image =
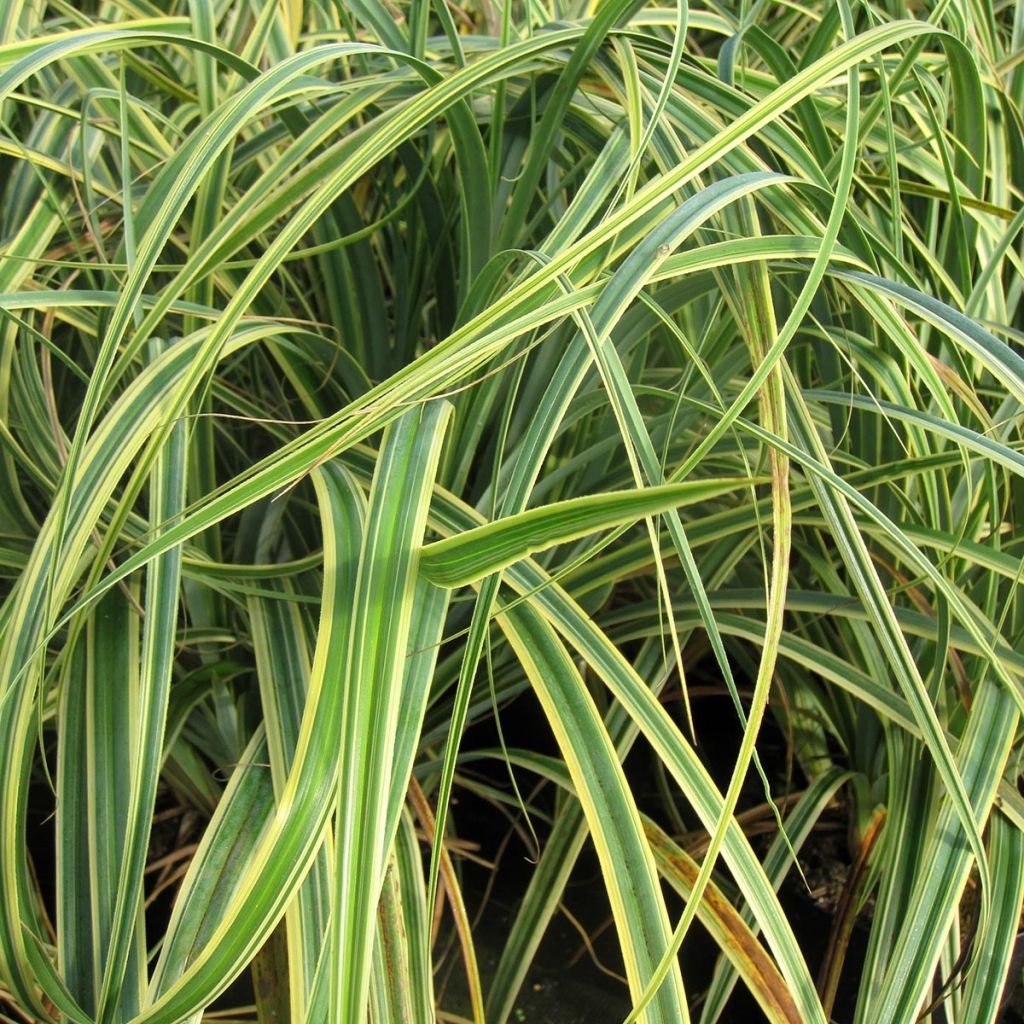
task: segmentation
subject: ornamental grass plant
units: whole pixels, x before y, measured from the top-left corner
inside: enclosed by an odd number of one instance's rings
[[[995,1024],[1019,981],[1013,959],[1024,893],[1022,511],[1024,499],[1024,7],[1005,0],[678,3],[637,0],[2,0],[0,22],[0,1005],[4,1020],[101,1024],[570,1021],[565,1005],[528,1018],[520,1000],[538,963],[560,972],[571,954],[544,944],[586,874],[626,1009],[591,1019],[669,1024],[762,1019],[778,1024]],[[829,836],[840,879],[823,931],[809,941],[796,920],[810,855]],[[507,919],[481,891],[481,875],[500,891]]]

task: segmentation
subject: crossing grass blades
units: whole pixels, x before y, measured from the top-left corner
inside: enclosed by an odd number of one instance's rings
[[[1022,516],[1024,8],[1007,2],[646,3],[629,0],[250,2],[243,0],[6,0],[0,9],[0,971],[4,1020],[153,1024],[220,1019],[301,1022],[514,1021],[522,988],[581,858],[594,859],[633,1019],[655,1024],[726,1021],[743,992],[768,1022],[996,1022],[1006,993],[1024,893]],[[469,857],[493,848],[472,808],[488,805],[516,828],[505,857],[531,857],[493,963],[477,956]],[[828,942],[799,942],[787,900],[826,823],[840,822],[845,873]],[[725,695],[736,754],[714,777],[700,755],[706,689]],[[687,962],[699,933],[713,965],[699,985]]]

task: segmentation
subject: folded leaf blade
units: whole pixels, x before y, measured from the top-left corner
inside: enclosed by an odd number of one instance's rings
[[[695,481],[584,496],[532,509],[491,522],[426,546],[420,560],[421,572],[438,586],[456,587],[472,583],[539,551],[607,529],[627,524],[691,503],[704,501],[729,494],[759,481],[753,478],[732,477]]]

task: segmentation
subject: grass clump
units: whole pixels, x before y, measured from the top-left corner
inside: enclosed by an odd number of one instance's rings
[[[8,1018],[106,1024],[223,1020],[226,990],[248,977],[237,1018],[302,1022],[507,1020],[580,858],[595,855],[632,1021],[727,1021],[738,985],[770,1022],[998,1020],[1024,897],[1024,806],[1018,788],[1024,655],[1021,504],[1024,19],[1012,4],[528,3],[9,3],[0,8],[0,795],[0,977]],[[470,857],[494,854],[492,837],[465,806],[506,816],[533,865],[485,965]],[[787,878],[835,820],[844,822],[846,872],[822,943],[798,942]],[[709,771],[707,728],[736,734],[726,770]],[[708,693],[725,697],[729,725],[709,725]],[[445,983],[453,964],[465,980],[461,999]],[[865,947],[842,971],[855,928]]]

